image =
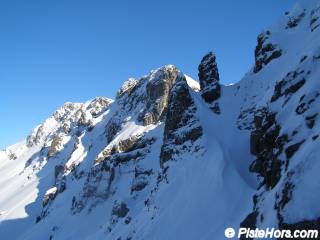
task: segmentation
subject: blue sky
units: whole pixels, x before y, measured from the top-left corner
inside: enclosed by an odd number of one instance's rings
[[[66,101],[82,102],[97,96],[113,97],[120,86],[129,77],[138,77],[147,73],[152,69],[168,64],[173,64],[192,77],[197,78],[197,67],[202,57],[207,51],[212,50],[216,52],[222,83],[238,82],[244,74],[253,64],[253,54],[257,35],[289,10],[295,1],[291,0],[266,0],[262,1],[252,0],[216,0],[163,0],[159,1],[143,0],[103,0],[86,1],[80,0],[50,1],[46,0],[30,1],[3,0],[0,4],[0,80],[1,84],[0,99],[0,149],[24,138],[34,127],[42,122]]]

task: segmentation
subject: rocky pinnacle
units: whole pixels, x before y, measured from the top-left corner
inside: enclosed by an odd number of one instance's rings
[[[213,52],[210,52],[205,55],[201,61],[200,65],[198,67],[199,72],[198,74],[202,96],[205,101],[209,103],[211,103],[219,98],[221,94],[221,88],[219,82],[219,74],[216,61],[216,57]]]

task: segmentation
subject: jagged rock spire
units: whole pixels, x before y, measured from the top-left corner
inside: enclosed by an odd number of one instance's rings
[[[198,74],[202,96],[205,101],[210,103],[216,100],[220,97],[221,93],[221,88],[219,82],[219,74],[216,61],[216,57],[214,53],[210,52],[205,55],[201,61],[200,65],[198,67],[199,72]]]

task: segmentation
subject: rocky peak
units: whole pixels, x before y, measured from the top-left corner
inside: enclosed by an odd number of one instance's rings
[[[180,72],[176,67],[172,65],[168,65],[155,71],[151,73],[150,78],[146,86],[145,104],[145,108],[141,115],[139,116],[144,125],[154,124],[159,121],[163,119],[166,113],[167,108],[169,99],[170,92]]]
[[[88,110],[93,117],[97,117],[102,113],[112,104],[113,100],[109,99],[110,98],[101,97],[97,97],[90,101],[86,109]]]
[[[72,130],[80,126],[87,127],[92,127],[93,122],[93,118],[97,117],[107,110],[113,101],[110,99],[102,97],[97,97],[92,100],[85,103],[74,103],[68,102],[66,103],[56,111],[54,112],[52,116],[45,121],[45,122],[33,129],[27,138],[27,146],[30,147],[37,145],[41,145],[47,141],[51,141],[53,137],[59,133],[69,134]]]

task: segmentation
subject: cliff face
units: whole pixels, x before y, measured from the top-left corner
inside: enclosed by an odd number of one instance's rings
[[[10,239],[224,239],[225,227],[247,227],[297,229],[320,228],[318,205],[320,198],[317,178],[320,167],[319,162],[320,61],[319,2],[311,1],[301,1],[276,24],[258,36],[254,66],[240,82],[227,86],[221,85],[215,54],[210,52],[204,56],[199,65],[199,82],[193,80],[171,65],[162,67],[139,79],[129,78],[118,91],[115,100],[99,97],[85,103],[66,103],[42,124],[35,128],[25,140],[0,152],[0,235]]]

